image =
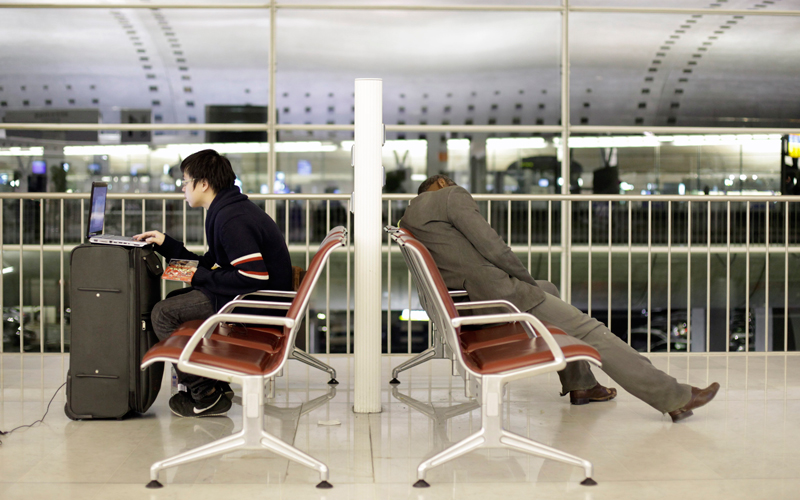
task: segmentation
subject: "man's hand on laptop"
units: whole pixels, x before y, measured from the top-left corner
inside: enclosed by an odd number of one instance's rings
[[[153,243],[160,246],[164,243],[165,239],[165,234],[159,231],[152,230],[133,236],[133,239],[139,241],[145,241],[148,243]]]

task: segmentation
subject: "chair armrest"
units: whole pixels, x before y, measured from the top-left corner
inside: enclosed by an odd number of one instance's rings
[[[561,349],[553,337],[552,334],[538,318],[528,313],[508,313],[504,314],[498,314],[458,317],[450,320],[454,327],[471,324],[488,324],[508,322],[526,322],[531,325],[536,332],[545,342],[553,354],[555,363],[561,365],[566,366],[566,359]]]
[[[461,297],[468,296],[468,294],[466,290],[450,290],[448,294],[452,297]]]
[[[482,309],[500,307],[510,310],[512,312],[517,313],[521,312],[515,305],[508,301],[504,300],[490,300],[486,301],[460,302],[454,304],[457,310],[466,309]]]
[[[191,337],[178,358],[177,367],[181,370],[191,374],[214,377],[216,372],[208,369],[201,365],[191,362],[190,359],[192,354],[202,339],[210,335],[218,324],[225,322],[228,323],[244,323],[277,326],[281,326],[290,328],[295,325],[295,320],[288,318],[264,316],[236,314],[225,314],[219,313],[210,317],[201,324]]]
[[[238,295],[232,300],[244,300],[245,297],[250,296],[280,297],[296,297],[297,292],[293,291],[261,290]]]
[[[284,309],[288,310],[292,304],[291,302],[256,301],[252,300],[237,300],[235,299],[225,304],[219,311],[218,314],[231,313],[236,307],[249,307],[263,309]]]

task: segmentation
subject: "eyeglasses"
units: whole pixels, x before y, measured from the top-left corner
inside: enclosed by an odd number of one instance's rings
[[[184,186],[191,182],[194,183],[195,179],[194,178],[190,178],[188,179],[184,178],[182,181],[182,186]]]

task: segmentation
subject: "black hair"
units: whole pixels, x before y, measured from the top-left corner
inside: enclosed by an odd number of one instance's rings
[[[435,183],[439,181],[437,180],[443,179],[446,183],[448,187],[457,185],[454,181],[445,175],[438,174],[430,177],[424,181],[423,181],[418,190],[418,194],[422,194],[422,193],[427,191]]]
[[[192,154],[182,161],[180,168],[181,172],[189,175],[193,180],[195,186],[199,180],[206,180],[213,191],[217,194],[224,189],[233,187],[236,176],[228,159],[212,149],[207,149]]]

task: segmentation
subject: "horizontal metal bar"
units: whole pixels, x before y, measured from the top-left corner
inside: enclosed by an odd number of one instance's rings
[[[269,124],[228,124],[216,123],[194,124],[178,123],[164,124],[74,123],[0,123],[0,129],[9,130],[83,131],[169,131],[173,130],[206,131],[269,131]],[[584,125],[570,125],[572,135],[586,133],[609,135],[616,134],[635,134],[654,133],[671,135],[682,134],[800,134],[800,128],[719,127],[622,126]],[[386,124],[386,130],[396,132],[456,132],[469,133],[488,132],[492,133],[501,132],[560,134],[564,127],[552,125],[404,125]],[[354,131],[354,125],[302,124],[276,124],[274,128],[280,131]]]
[[[679,202],[698,201],[715,203],[728,201],[735,202],[743,202],[750,201],[767,203],[800,202],[800,196],[766,195],[762,196],[756,195],[635,195],[603,195],[599,194],[573,195],[547,194],[538,195],[506,194],[471,194],[476,201],[578,201],[586,202],[591,201],[621,202],[628,201],[635,203],[642,203],[651,202],[655,203],[671,201]],[[411,200],[417,196],[412,194],[383,194],[381,199],[394,201]]]
[[[564,7],[558,6],[506,5],[405,5],[396,4],[394,5],[344,4],[337,5],[323,4],[276,4],[277,8],[284,10],[354,10],[387,11],[474,11],[533,12],[562,12]]]
[[[342,4],[338,5],[322,4],[284,4],[276,3],[275,8],[283,10],[351,10],[374,11],[449,11],[482,12],[487,11],[510,12],[563,12],[565,7],[559,6],[512,5],[398,5]],[[203,4],[171,3],[167,2],[140,4],[107,4],[83,2],[63,3],[31,3],[11,2],[0,4],[0,8],[53,9],[177,9],[181,10],[194,9],[222,9],[267,10],[271,8],[271,3],[213,3]],[[568,11],[577,13],[646,14],[753,16],[793,17],[800,16],[800,11],[792,10],[769,10],[693,8],[608,7],[596,6],[569,6]]]
[[[106,9],[110,10],[121,9],[146,9],[150,10],[161,9],[270,9],[270,3],[257,4],[259,3],[229,3],[190,4],[184,3],[179,4],[173,3],[120,4],[109,4],[82,2],[62,3],[31,3],[12,2],[0,4],[0,8],[50,9]]]
[[[547,133],[560,134],[562,130],[562,126],[532,125],[495,125],[491,126],[477,125],[394,125],[386,124],[386,131],[419,132],[462,132],[466,133],[485,132],[506,132],[529,133]]]
[[[546,254],[550,252],[558,255],[561,251],[561,245],[553,245],[549,247],[545,245],[521,245],[513,244],[509,246],[515,254],[527,254],[530,248],[531,254]],[[692,245],[691,254],[704,255],[708,253],[717,254],[726,254],[728,250],[726,243],[712,244],[709,248],[705,243],[700,247]],[[37,252],[42,251],[52,253],[60,252],[62,248],[60,244],[24,244],[21,249],[25,252]],[[628,254],[629,250],[627,244],[616,244],[611,247],[611,254]],[[750,254],[756,256],[766,254],[766,245],[756,245],[750,244]],[[631,245],[630,254],[648,254],[647,244]],[[290,253],[306,253],[306,244],[287,244]],[[655,254],[668,254],[670,250],[667,245],[651,246],[651,252]],[[18,243],[2,244],[3,252],[18,252],[21,247]],[[786,246],[769,245],[769,254],[786,254]],[[687,246],[678,246],[672,245],[671,253],[678,255],[686,255],[689,250]],[[588,245],[573,245],[571,249],[574,254],[588,254]],[[608,253],[608,245],[600,245],[592,244],[592,253]],[[190,251],[200,254],[204,253],[205,249],[203,245],[190,245],[185,246]],[[747,252],[745,246],[731,245],[730,252],[734,254]],[[385,245],[381,248],[383,253],[390,251],[394,254],[398,254],[402,251],[394,245],[390,248]],[[70,252],[80,244],[64,244],[63,249],[65,253]],[[788,253],[800,253],[800,246],[793,245],[788,247]],[[336,253],[353,252],[352,245],[349,250],[345,247],[334,249]]]
[[[560,133],[563,127],[555,125],[429,125],[413,124],[409,125],[387,124],[385,126],[387,131],[402,132],[461,132],[465,133],[484,132],[506,132],[529,133]],[[354,125],[292,124],[276,124],[275,129],[287,131],[354,131]]]
[[[641,352],[641,354],[647,357],[653,357],[657,358],[666,357],[675,358],[683,356],[694,357],[725,357],[729,358],[736,357],[757,357],[761,356],[774,357],[793,357],[800,356],[800,351],[757,351],[743,352],[732,351],[728,352],[722,351],[711,351],[677,352],[673,351],[669,353],[665,352]]]
[[[515,194],[472,194],[473,198],[477,201],[576,201],[585,202],[592,201],[644,203],[649,202],[710,202],[714,203],[727,202],[793,203],[800,202],[800,196],[766,195],[606,195],[599,194],[573,195],[547,194],[535,195]],[[301,201],[322,201],[331,200],[346,201],[350,199],[350,194],[266,194],[248,193],[248,197],[253,201],[276,200]],[[0,199],[30,199],[34,200],[45,199],[89,199],[89,193],[36,193],[16,192],[14,193],[0,193]],[[184,200],[183,194],[149,193],[108,193],[108,199],[143,200]],[[407,201],[416,198],[415,194],[382,194],[382,201]]]
[[[180,123],[166,124],[162,123],[156,124],[78,123],[4,123],[0,122],[0,129],[12,130],[83,131],[150,131],[162,130],[169,131],[173,130],[216,131],[268,131],[269,124],[190,124]],[[386,124],[387,131],[411,132],[506,132],[529,133],[560,133],[561,126],[531,125],[496,125],[492,126],[474,125],[398,125]],[[323,124],[276,124],[275,129],[281,131],[354,131],[354,125],[346,124],[335,125]]]
[[[572,135],[586,133],[610,135],[617,134],[643,134],[647,132],[666,135],[687,134],[784,134],[796,134],[800,133],[800,128],[770,128],[748,127],[687,127],[655,126],[651,127],[643,126],[624,126],[580,125],[571,125],[570,130]]]
[[[706,8],[692,9],[694,8],[670,8],[626,7],[570,6],[568,11],[573,12],[607,13],[628,14],[664,14],[687,15],[719,15],[732,16],[736,15],[749,16],[753,15],[760,16],[800,16],[800,11],[796,10],[772,10],[728,9]]]
[[[770,351],[730,352],[718,351],[678,352],[672,351],[671,353],[663,352],[641,352],[642,355],[649,358],[656,358],[667,357],[671,358],[688,357],[778,357],[796,357],[800,356],[800,351]],[[0,353],[0,356],[8,358],[19,356],[23,357],[33,355],[40,357],[52,357],[56,356],[61,357],[65,353],[57,352],[46,352],[42,353],[38,352],[31,353],[9,352]],[[352,353],[330,353],[325,355],[326,357],[339,358],[351,357]],[[399,353],[383,353],[382,356],[407,358],[409,355],[404,352]]]
[[[303,200],[320,201],[332,200],[345,201],[350,200],[350,195],[344,194],[268,194],[247,193],[248,198],[255,201],[272,200],[278,200],[299,201]],[[44,199],[89,199],[90,193],[37,193],[15,192],[13,193],[0,193],[0,199],[31,199],[35,200]],[[107,199],[144,200],[184,200],[183,194],[156,193],[108,193]]]
[[[402,11],[500,11],[560,12],[564,9],[560,6],[491,5],[381,5],[359,4],[283,4],[277,3],[275,7],[282,10],[329,10]],[[78,9],[219,9],[231,9],[268,10],[272,6],[268,3],[254,4],[241,3],[237,4],[218,3],[198,4],[155,3],[139,4],[107,4],[79,2],[61,4],[45,3],[26,3],[14,2],[0,4],[0,8],[16,8],[49,9],[61,8]]]
[[[612,254],[637,254],[663,254],[684,255],[688,253],[702,255],[709,253],[716,254],[728,254],[728,248],[725,243],[713,244],[710,247],[703,242],[701,247],[694,245],[690,248],[686,246],[677,246],[673,244],[671,248],[667,245],[652,245],[649,251],[646,243],[632,245],[630,248],[625,244],[612,245],[611,250]],[[762,255],[766,253],[766,246],[750,244],[750,255]],[[730,245],[730,254],[747,253],[746,245]],[[573,243],[570,248],[573,253],[588,253],[588,245],[577,245]],[[592,244],[592,253],[609,253],[608,245],[600,245]],[[527,253],[528,249],[527,245],[511,245],[511,249],[516,253]],[[769,254],[785,254],[785,247],[774,248],[772,244],[769,249]],[[532,253],[546,253],[547,246],[532,246]],[[795,253],[800,252],[800,246],[789,246],[789,253]],[[557,253],[558,246],[553,246],[553,252]]]
[[[515,254],[527,254],[529,250],[533,254],[559,254],[562,250],[562,246],[554,244],[550,246],[543,245],[512,244],[508,245]],[[697,254],[705,255],[709,252],[713,254],[728,254],[728,248],[726,243],[708,245],[704,244],[700,247],[693,245],[690,250],[692,255]],[[646,243],[628,246],[627,244],[613,244],[611,254],[629,254],[648,253],[648,248]],[[668,245],[652,245],[650,252],[654,254],[666,254],[670,252]],[[750,244],[750,248],[753,255],[760,255],[765,254],[766,246]],[[770,245],[769,254],[786,254],[785,246]],[[690,249],[686,246],[677,246],[673,245],[671,250],[672,254],[687,254]],[[592,244],[592,253],[608,253],[608,245],[600,245]],[[572,245],[573,253],[588,254],[588,245]],[[732,254],[748,252],[744,245],[731,245],[730,250]],[[383,253],[390,251],[394,254],[401,254],[401,249],[395,246],[387,247],[385,244],[382,248]],[[800,246],[788,246],[788,253],[800,253]],[[20,246],[11,244],[7,246],[12,251]],[[298,253],[306,247],[298,248]],[[294,251],[291,246],[289,251]]]
[[[0,129],[11,130],[36,130],[59,131],[148,131],[194,130],[215,131],[265,131],[269,129],[269,124],[221,124],[217,123],[193,124],[180,124],[176,123],[170,124],[128,124],[106,123],[0,123]]]

